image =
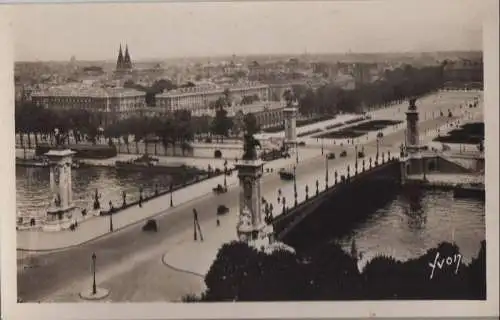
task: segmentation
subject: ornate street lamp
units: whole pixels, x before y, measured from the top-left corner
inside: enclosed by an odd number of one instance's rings
[[[294,173],[294,203],[296,207],[298,205],[297,196],[297,192],[296,175],[296,167],[295,165],[293,169]]]
[[[170,184],[170,207],[173,207],[173,184]]]
[[[357,175],[358,171],[358,147],[356,144],[355,149],[355,175]]]
[[[299,151],[298,147],[298,143],[296,143],[296,161],[297,165],[299,162],[298,149]]]
[[[320,181],[316,180],[316,195],[320,194],[319,193],[319,182]]]
[[[329,186],[328,187],[329,174],[328,161],[328,157],[326,157],[325,166],[325,190],[327,190]]]
[[[92,259],[92,270],[93,276],[92,293],[94,295],[96,295],[97,292],[96,287],[96,256],[95,252],[94,252],[91,257]]]
[[[227,189],[227,177],[226,179],[227,175],[227,160],[225,160],[224,165],[224,188]]]
[[[113,220],[112,218],[114,209],[111,200],[109,203],[110,206],[109,213],[110,220],[109,218],[109,228],[110,232],[113,232],[114,230],[113,224]]]

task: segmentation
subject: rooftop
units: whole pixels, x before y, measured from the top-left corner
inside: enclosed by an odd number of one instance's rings
[[[133,89],[122,88],[112,87],[102,87],[88,86],[77,84],[68,85],[51,87],[44,90],[33,93],[32,96],[36,97],[37,96],[42,97],[46,96],[57,97],[93,97],[97,98],[114,97],[124,97],[141,96],[145,96],[145,92],[140,91]]]

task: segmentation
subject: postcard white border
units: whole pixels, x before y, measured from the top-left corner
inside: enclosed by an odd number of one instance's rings
[[[243,303],[184,304],[176,303],[96,303],[91,305],[85,304],[44,304],[16,303],[16,249],[14,243],[16,238],[15,227],[15,198],[15,155],[13,134],[14,127],[13,42],[11,26],[9,22],[9,7],[0,6],[0,143],[2,155],[0,162],[0,176],[3,180],[0,185],[1,257],[1,290],[2,316],[6,319],[71,319],[75,317],[89,319],[191,319],[216,318],[220,319],[241,318],[282,318],[381,317],[480,316],[498,315],[498,285],[499,253],[497,245],[499,238],[498,172],[499,124],[499,89],[498,61],[499,53],[498,10],[499,4],[497,0],[481,0],[482,5],[488,1],[490,6],[489,15],[485,17],[483,31],[485,83],[485,116],[487,140],[485,144],[487,156],[486,165],[487,202],[486,208],[487,270],[487,302],[456,301],[450,302],[420,302],[401,301],[375,302]]]

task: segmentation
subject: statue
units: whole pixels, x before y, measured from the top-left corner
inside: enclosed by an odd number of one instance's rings
[[[416,100],[418,99],[414,98],[411,98],[409,101],[409,110],[416,110]]]
[[[251,232],[252,230],[252,214],[248,206],[245,206],[239,216],[239,218],[237,226],[237,230],[244,232]],[[240,239],[241,241],[245,241],[246,240],[246,236],[244,235],[240,235]]]
[[[256,139],[254,138],[252,134],[245,134],[244,139],[244,153],[242,159],[245,160],[257,160],[257,156],[256,147],[261,147],[261,146],[260,142]]]
[[[55,205],[56,207],[60,207],[61,205],[61,199],[60,194],[57,194],[54,200]]]

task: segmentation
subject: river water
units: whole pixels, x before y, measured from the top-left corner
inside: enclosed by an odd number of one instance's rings
[[[380,254],[389,255],[401,260],[416,257],[443,241],[455,242],[459,247],[465,262],[476,256],[480,245],[480,241],[485,239],[485,206],[484,201],[473,199],[455,199],[452,192],[434,191],[421,191],[416,198],[401,193],[395,199],[373,213],[362,223],[357,225],[347,236],[330,240],[339,242],[346,251],[350,252],[352,241],[355,240],[358,251],[362,254],[361,264]],[[137,200],[139,196],[139,187],[143,187],[144,195],[152,194],[157,183],[160,191],[168,188],[172,177],[168,175],[149,174],[138,172],[119,172],[112,168],[80,168],[72,171],[74,201],[77,206],[91,208],[96,187],[102,195],[101,202],[106,209],[110,199],[116,207],[122,203],[122,191],[126,192],[128,201]],[[43,216],[51,198],[49,187],[49,169],[16,167],[17,210],[19,216]]]
[[[417,257],[444,241],[453,242],[458,246],[463,257],[463,261],[467,263],[478,254],[481,241],[485,239],[485,201],[474,199],[458,199],[453,197],[453,192],[422,190],[416,200],[403,193],[398,195],[396,199],[379,209],[364,222],[357,226],[349,235],[333,240],[339,242],[346,252],[350,252],[352,243],[354,238],[358,250],[361,254],[360,264],[363,265],[377,255],[387,255],[403,261],[407,259]]]
[[[84,208],[92,208],[96,188],[101,195],[100,201],[103,209],[108,209],[110,199],[113,203],[114,207],[121,206],[122,202],[122,192],[125,191],[128,203],[139,199],[139,188],[143,187],[143,197],[154,193],[156,184],[160,192],[168,189],[173,178],[167,174],[136,172],[120,172],[113,168],[95,167],[91,168],[72,169],[73,196],[73,200],[76,206]],[[36,168],[16,167],[16,189],[17,211],[18,216],[44,216],[47,209],[52,198],[49,182],[49,168]],[[174,180],[173,183],[180,182]]]

